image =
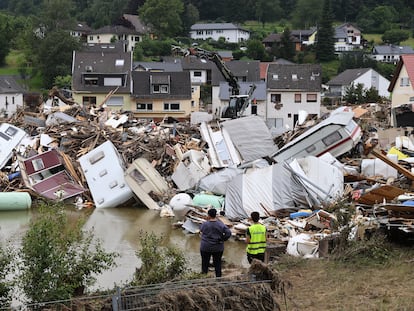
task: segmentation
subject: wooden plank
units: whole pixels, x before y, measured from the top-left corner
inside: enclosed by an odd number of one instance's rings
[[[400,173],[407,177],[408,178],[412,181],[414,181],[414,174],[410,171],[405,168],[401,166],[397,163],[395,163],[392,161],[385,155],[373,149],[371,152],[372,154],[383,161],[387,164],[394,168]]]
[[[389,202],[401,194],[405,193],[406,191],[397,187],[396,187],[389,185],[382,185],[378,188],[372,190],[362,195],[357,201],[358,203],[370,205],[383,203],[384,198],[386,202]]]

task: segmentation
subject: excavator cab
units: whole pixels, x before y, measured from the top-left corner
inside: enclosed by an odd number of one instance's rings
[[[248,106],[249,104],[249,96],[247,95],[232,95],[234,96],[230,96],[230,100],[228,105],[223,108],[221,116],[223,118],[230,118],[232,119],[241,117]]]

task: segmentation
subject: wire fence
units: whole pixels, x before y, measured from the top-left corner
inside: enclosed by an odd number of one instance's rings
[[[160,304],[155,297],[161,292],[165,291],[172,293],[182,290],[193,290],[198,287],[205,287],[214,286],[215,288],[234,287],[246,287],[253,284],[264,283],[270,283],[270,280],[263,280],[257,281],[253,278],[244,278],[239,276],[238,278],[231,278],[227,277],[217,278],[209,278],[181,281],[154,284],[142,286],[121,288],[117,287],[113,292],[103,295],[79,297],[71,299],[29,304],[23,305],[13,308],[13,310],[31,311],[32,310],[47,310],[60,311],[75,310],[79,311],[100,310],[129,311],[136,310],[156,310]],[[235,297],[225,297],[225,299],[235,299]]]

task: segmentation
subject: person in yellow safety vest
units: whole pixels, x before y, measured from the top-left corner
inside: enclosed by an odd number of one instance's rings
[[[246,248],[248,262],[251,264],[253,258],[260,260],[264,262],[265,256],[266,247],[267,231],[266,227],[259,222],[260,216],[258,212],[251,212],[251,219],[253,220],[253,224],[248,227],[246,231],[246,243],[248,244]]]

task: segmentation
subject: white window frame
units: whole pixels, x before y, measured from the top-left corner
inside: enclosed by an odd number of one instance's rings
[[[164,111],[180,111],[180,103],[176,102],[164,102]],[[175,106],[179,106],[176,109],[172,107]]]

